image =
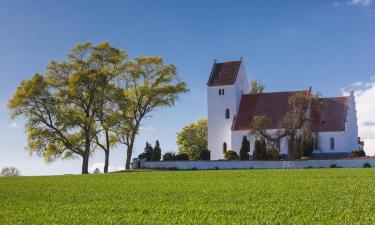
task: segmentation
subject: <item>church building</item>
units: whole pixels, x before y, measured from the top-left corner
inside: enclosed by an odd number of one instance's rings
[[[289,98],[294,94],[298,92],[304,92],[309,93],[309,90],[277,92],[268,92],[257,94],[249,94],[250,88],[243,60],[238,61],[224,62],[219,63],[215,61],[212,68],[207,85],[208,109],[208,147],[211,152],[211,160],[215,160],[224,159],[224,153],[230,149],[239,153],[244,135],[250,143],[250,156],[252,156],[254,149],[254,143],[258,139],[250,134],[250,123],[255,116],[265,116],[269,118],[270,122],[266,128],[269,133],[275,132],[282,128],[282,120],[289,110]],[[339,158],[349,156],[351,151],[363,148],[363,144],[358,137],[358,132],[355,97],[353,92],[348,96],[342,97],[320,98],[321,104],[319,111],[319,120],[317,136],[318,140],[317,145],[314,150],[313,155],[329,158]],[[288,155],[288,142],[286,138],[283,138],[280,143],[280,155]]]

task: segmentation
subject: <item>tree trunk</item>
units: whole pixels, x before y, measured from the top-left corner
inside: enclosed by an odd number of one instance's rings
[[[105,153],[105,162],[104,169],[104,173],[108,173],[109,163],[109,151],[106,150]]]
[[[89,157],[89,154],[85,152],[83,155],[82,171],[82,174],[88,174]]]
[[[127,147],[127,155],[125,168],[126,170],[130,170],[130,166],[131,160],[133,149],[135,137],[135,135],[133,135],[131,139],[131,141]]]
[[[106,140],[106,145],[105,156],[105,160],[104,171],[102,172],[107,173],[108,173],[109,163],[110,146],[109,133],[109,131],[107,130],[105,130]]]

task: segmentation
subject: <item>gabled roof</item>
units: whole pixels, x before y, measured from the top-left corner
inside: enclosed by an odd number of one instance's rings
[[[289,97],[299,92],[303,92],[308,94],[308,91],[295,91],[293,92],[280,92],[256,94],[247,94],[242,96],[238,113],[232,127],[234,131],[243,130],[249,130],[251,120],[256,116],[265,116],[269,118],[270,122],[265,129],[278,129],[282,128],[282,123],[285,116],[290,110]],[[320,132],[335,131],[344,131],[348,106],[348,97],[335,97],[333,98],[321,98],[321,105],[318,114],[319,118],[318,131]]]
[[[235,83],[237,76],[241,63],[241,61],[232,61],[230,62],[214,63],[207,85],[210,86],[231,85]]]
[[[321,98],[320,115],[320,117],[319,132],[338,131],[344,131],[345,129],[345,124],[347,115],[349,99],[348,97],[335,97],[331,98]]]

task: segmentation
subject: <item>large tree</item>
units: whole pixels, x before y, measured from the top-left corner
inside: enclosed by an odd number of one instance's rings
[[[260,81],[258,80],[254,80],[250,82],[250,88],[251,88],[249,93],[252,94],[258,94],[263,93],[265,89],[265,85],[262,85],[264,84]]]
[[[89,157],[97,146],[93,142],[97,138],[99,133],[103,130],[103,126],[98,125],[98,102],[102,101],[103,95],[101,91],[123,72],[124,68],[125,53],[112,47],[107,42],[94,46],[90,42],[75,46],[69,53],[67,60],[60,62],[52,61],[48,66],[45,74],[35,74],[32,79],[21,82],[8,104],[13,117],[23,116],[26,120],[26,128],[28,139],[28,151],[42,156],[48,163],[58,159],[69,159],[77,156],[82,157],[82,174],[88,173]]]
[[[118,105],[120,115],[119,120],[114,130],[120,142],[126,146],[126,161],[125,168],[130,170],[130,164],[136,136],[144,118],[150,116],[153,111],[160,108],[173,106],[181,94],[188,91],[185,82],[179,80],[177,73],[176,67],[173,65],[164,64],[162,57],[145,57],[141,56],[132,61],[127,61],[125,73],[119,80],[119,85],[123,90],[124,98],[119,98]]]
[[[316,125],[319,118],[317,115],[320,104],[319,95],[311,95],[311,88],[309,92],[299,92],[291,96],[288,101],[290,108],[289,112],[284,117],[281,125],[281,129],[271,133],[267,131],[268,124],[271,122],[267,116],[255,116],[250,123],[250,132],[254,135],[266,139],[271,144],[273,148],[278,149],[280,148],[280,142],[282,138],[288,138],[290,156],[294,158],[299,158],[301,155],[301,150],[306,146],[311,146],[311,143],[316,135],[314,135],[317,129]]]
[[[202,151],[207,150],[208,148],[208,123],[207,119],[200,119],[197,121],[189,124],[183,127],[181,131],[177,134],[177,142],[179,153],[185,153],[189,155],[189,160],[200,160]]]

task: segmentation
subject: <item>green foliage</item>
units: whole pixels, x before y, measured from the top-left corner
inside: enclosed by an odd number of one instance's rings
[[[229,150],[225,152],[224,155],[225,159],[228,160],[239,160],[239,156],[238,155],[235,151]]]
[[[206,161],[210,160],[210,158],[211,152],[208,150],[205,150],[201,151],[200,161],[201,160],[206,160]]]
[[[176,161],[188,161],[189,159],[189,155],[185,153],[180,153],[176,155],[175,158]]]
[[[371,168],[371,164],[366,162],[366,163],[363,164],[363,168]]]
[[[150,143],[146,142],[146,145],[144,149],[144,153],[146,157],[145,157],[147,161],[150,161],[153,153],[153,148]]]
[[[164,154],[163,157],[163,161],[172,161],[176,160],[176,154],[173,152],[168,152]]]
[[[268,148],[266,151],[267,159],[274,160],[278,160],[279,158],[279,151],[280,153],[279,149],[273,148]]]
[[[263,93],[265,88],[265,87],[261,81],[257,80],[254,80],[250,82],[250,88],[251,86],[250,94],[256,94]]]
[[[0,224],[182,224],[269,224],[375,224],[374,204],[375,200],[375,169],[314,169],[266,170],[221,170],[199,171],[161,171],[109,174],[105,176],[79,176],[75,175],[36,177],[0,177],[0,200],[2,204],[0,212]]]
[[[253,159],[256,160],[266,160],[267,158],[267,145],[265,140],[263,139],[259,140],[256,140],[255,142],[255,146],[253,155]]]
[[[366,157],[366,155],[365,151],[361,150],[353,150],[355,151],[351,151],[350,157],[354,157],[352,158],[357,157]]]
[[[151,161],[160,161],[161,159],[161,150],[159,141],[157,140],[153,149],[151,157]]]
[[[14,167],[4,167],[1,171],[0,176],[10,177],[15,176],[21,176],[21,174],[20,170]]]
[[[182,130],[178,133],[177,138],[177,142],[179,153],[185,153],[189,155],[190,160],[199,160],[201,155],[201,151],[208,149],[208,123],[207,119],[201,119],[197,121],[184,126]]]
[[[100,174],[101,172],[99,168],[96,168],[93,172],[93,174]]]
[[[249,160],[250,144],[250,142],[248,141],[246,136],[244,136],[242,142],[240,152],[240,160]]]

